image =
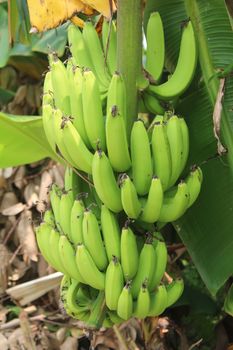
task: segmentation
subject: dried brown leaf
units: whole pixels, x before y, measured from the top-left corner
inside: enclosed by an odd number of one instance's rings
[[[39,199],[38,193],[39,191],[39,187],[34,182],[30,182],[25,188],[24,193],[24,197],[27,204],[30,209],[33,206],[35,206]]]
[[[60,350],[76,350],[78,347],[78,339],[76,338],[71,337],[67,337],[63,344],[60,346]]]
[[[16,204],[17,202],[18,204],[18,200],[16,196],[13,192],[6,192],[3,197],[1,203],[0,208],[0,212],[1,212],[6,209]]]
[[[222,100],[224,96],[225,78],[221,79],[220,78],[219,88],[215,104],[213,115],[214,131],[214,135],[217,141],[218,154],[221,155],[227,152],[226,148],[223,145],[220,138],[221,124],[222,103]]]
[[[37,258],[38,253],[37,246],[35,238],[35,235],[32,226],[32,214],[29,210],[25,210],[21,215],[19,223],[17,227],[16,233],[17,233],[21,246],[22,244],[23,254],[23,258],[26,263],[30,260],[34,261],[38,261],[38,256]]]
[[[44,171],[41,178],[41,181],[39,195],[39,201],[36,208],[39,212],[43,212],[46,210],[48,202],[49,202],[49,194],[48,196],[49,189],[53,181],[52,182],[52,177],[49,171]]]
[[[25,186],[26,182],[25,176],[26,170],[25,166],[20,166],[17,170],[15,174],[13,182],[17,188],[21,189]]]
[[[3,210],[2,209],[2,214],[6,216],[9,216],[16,215],[22,212],[26,207],[26,205],[20,202],[18,203]]]
[[[6,337],[2,334],[0,332],[0,349],[3,350],[8,350],[8,341]]]
[[[5,179],[7,179],[11,177],[14,172],[14,168],[10,167],[3,169],[3,175]]]
[[[53,183],[54,181],[59,187],[63,187],[64,185],[64,167],[59,165],[54,166],[52,169],[49,170],[49,171],[53,179]]]

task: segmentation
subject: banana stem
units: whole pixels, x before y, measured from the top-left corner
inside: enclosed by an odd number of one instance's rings
[[[142,0],[118,0],[117,25],[117,69],[123,76],[126,84],[127,104],[127,132],[129,137],[133,121],[137,118],[137,103],[138,99],[137,80],[140,76],[142,69]]]
[[[88,321],[88,323],[98,329],[101,328],[102,324],[106,314],[105,291],[99,291],[99,293],[93,305],[93,308],[92,308],[90,317]]]

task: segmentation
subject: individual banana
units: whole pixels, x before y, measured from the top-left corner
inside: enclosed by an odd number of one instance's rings
[[[82,69],[80,67],[76,66],[72,66],[70,71],[71,71],[69,75],[70,91],[70,99],[71,109],[72,121],[74,126],[87,147],[90,148],[90,144],[85,127],[84,120],[83,104],[82,99],[83,77]]]
[[[154,223],[158,220],[160,213],[163,201],[163,190],[161,182],[159,178],[157,177],[153,177],[151,181],[151,183],[149,191],[148,196],[144,205],[143,206],[142,213],[140,217],[140,221],[141,220],[148,223]]]
[[[188,158],[189,152],[189,132],[188,127],[184,119],[185,118],[179,118],[180,125],[182,137],[182,141],[183,147],[182,149],[181,162],[180,172],[181,174],[184,169]]]
[[[55,218],[55,221],[58,225],[60,221],[60,201],[62,193],[61,189],[54,183],[51,188],[49,193],[50,197],[50,201],[53,213]],[[58,228],[60,228],[59,226]]]
[[[53,53],[49,55],[49,60],[51,75],[52,84],[53,88],[53,93],[55,102],[55,106],[61,110],[64,115],[70,115],[71,111],[70,106],[70,98],[69,83],[66,69],[64,65],[59,59],[56,54]]]
[[[79,303],[77,301],[77,296],[80,286],[80,282],[76,280],[72,279],[71,282],[70,286],[68,288],[66,295],[66,306],[75,316],[75,318],[79,318],[79,316],[83,317],[83,313],[85,312],[90,315],[90,306],[86,305],[79,305]]]
[[[105,58],[107,63],[110,74],[113,75],[116,70],[117,65],[116,64],[116,60],[117,54],[116,52],[117,48],[117,44],[116,25],[114,21],[109,22],[105,19],[104,18],[102,29],[102,40]]]
[[[67,191],[69,192],[63,192],[60,199],[59,212],[59,223],[61,231],[67,236],[70,237],[71,228],[70,227],[70,219],[71,211],[73,204],[73,195],[72,191]]]
[[[83,38],[89,54],[91,58],[92,64],[94,65],[96,74],[100,83],[102,87],[102,89],[108,89],[108,86],[110,81],[110,77],[109,75],[107,66],[104,59],[104,55],[102,50],[101,43],[99,39],[98,35],[92,23],[87,21],[84,26],[83,31]]]
[[[164,192],[168,188],[170,180],[172,168],[171,158],[171,154],[167,136],[165,124],[159,121],[155,121],[153,125],[152,138],[151,142],[152,144],[152,154],[154,167],[154,171],[155,175],[159,177],[161,181]]]
[[[120,212],[122,209],[121,197],[121,193],[120,189],[117,184],[114,173],[109,160],[103,151],[97,150],[94,155],[92,165],[92,172],[94,185],[97,193],[102,202],[111,210],[116,213]]]
[[[133,298],[137,298],[139,292],[142,285],[146,281],[149,285],[151,282],[156,262],[156,257],[154,247],[153,247],[151,239],[147,239],[140,253],[138,267],[136,275],[133,280],[132,285],[132,292]]]
[[[122,289],[124,285],[124,280],[122,268],[120,263],[117,257],[113,256],[112,259],[109,264],[106,271],[105,286],[105,293],[106,303],[107,307],[111,310],[117,310],[118,302],[119,297],[122,291]]]
[[[55,141],[56,145],[56,149],[59,155],[60,155],[64,158],[67,163],[73,167],[76,167],[76,165],[66,148],[63,135],[64,119],[65,118],[62,113],[60,109],[54,109],[53,112],[53,124]]]
[[[146,69],[157,83],[158,83],[160,79],[163,72],[164,63],[165,59],[165,42],[163,26],[162,20],[159,12],[153,12],[150,16],[147,26],[146,35],[147,44],[146,59]]]
[[[191,82],[195,71],[197,59],[197,51],[195,37],[193,27],[191,21],[190,21],[184,25],[181,39],[180,50],[178,61],[175,70],[170,79],[166,82],[159,85],[150,85],[148,89],[161,99],[167,100],[171,100],[182,94],[187,88]]]
[[[136,189],[133,182],[132,182],[130,178],[127,174],[123,174],[121,178],[121,200],[123,208],[128,217],[132,219],[136,219],[138,218],[140,214],[142,209],[141,204],[138,197]]]
[[[102,107],[101,97],[98,85],[98,82],[95,76],[91,70],[85,69],[83,73],[82,93],[83,113],[85,129],[90,143],[92,148],[95,150],[99,147],[104,150],[106,149],[105,131],[103,114]]]
[[[152,94],[145,90],[144,92],[143,90],[142,98],[145,106],[147,110],[151,113],[156,114],[163,115],[165,111],[159,100],[158,100],[156,96],[152,95]]]
[[[118,316],[116,311],[108,311],[109,318],[110,318],[114,325],[115,323],[116,325],[124,322],[124,320]]]
[[[122,290],[118,300],[117,312],[118,316],[124,320],[127,320],[132,316],[133,312],[133,300],[131,292],[131,287],[130,283],[127,283]]]
[[[167,259],[168,257],[166,245],[164,241],[160,239],[155,239],[155,244],[153,244],[155,250],[156,260],[156,264],[155,264],[152,276],[150,283],[148,287],[150,291],[153,291],[159,284],[160,283],[165,271],[167,263]]]
[[[107,207],[106,205],[102,205],[101,210],[101,225],[102,231],[105,247],[109,262],[111,261],[113,256],[115,256],[120,262],[121,258],[121,253],[120,242],[121,238],[119,225],[116,217]]]
[[[63,140],[64,143],[67,151],[75,167],[90,174],[91,174],[91,169],[93,157],[92,153],[90,152],[83,141],[78,132],[75,128],[72,123],[68,118],[63,124],[62,132]]]
[[[42,113],[42,121],[45,134],[48,141],[53,151],[56,152],[56,146],[54,137],[53,124],[53,110],[54,104],[53,89],[52,84],[51,73],[49,70],[46,74],[44,82],[43,91]]]
[[[168,120],[166,128],[171,157],[171,175],[169,183],[169,187],[173,186],[177,180],[181,173],[183,169],[182,168],[183,164],[182,163],[183,143],[183,139],[182,135],[181,126],[179,119],[177,116],[174,115]]]
[[[44,222],[49,225],[53,227],[55,226],[55,218],[52,210],[50,209],[48,210],[46,210],[43,217],[43,222]]]
[[[69,47],[73,57],[74,57],[76,62],[79,67],[84,68],[88,68],[94,71],[94,65],[91,60],[91,58],[87,49],[81,30],[76,26],[72,24],[70,24],[68,28],[68,35]]]
[[[67,274],[67,272],[64,265],[62,260],[59,255],[59,243],[60,235],[59,231],[54,228],[52,228],[49,239],[47,242],[48,245],[50,250],[50,254],[53,264],[52,266],[58,271],[62,272],[65,274]]]
[[[108,261],[105,248],[102,239],[101,233],[100,231],[98,222],[96,217],[91,210],[87,209],[84,211],[83,218],[82,226],[83,232],[83,238],[84,244],[88,250],[94,262],[99,270],[105,270],[108,264]]]
[[[181,181],[176,187],[164,193],[164,197],[163,204],[161,209],[159,219],[157,219],[161,222],[171,222],[176,220],[182,216],[188,208],[190,196],[189,191],[188,185],[183,181]]]
[[[139,255],[137,245],[136,237],[133,232],[128,225],[125,225],[122,230],[121,237],[121,263],[125,279],[127,281],[131,280],[136,274],[138,269],[139,259]]]
[[[66,192],[71,191],[72,191],[73,197],[74,200],[80,191],[81,193],[81,179],[75,172],[71,167],[66,167],[65,171],[64,180],[64,188]]]
[[[79,197],[78,199],[74,201],[71,211],[70,220],[70,235],[69,235],[71,242],[75,245],[83,243],[83,227],[82,229],[83,221],[83,217],[85,209],[83,202]]]
[[[150,309],[148,315],[148,316],[152,316],[155,317],[160,315],[163,313],[167,306],[167,291],[165,286],[163,285],[159,285],[156,290],[152,293],[150,295],[150,301],[151,299],[150,305]]]
[[[200,167],[193,167],[191,170],[190,174],[188,176],[185,180],[186,185],[187,184],[190,197],[188,207],[192,206],[192,205],[196,200],[199,194],[201,189],[202,179],[202,172]]]
[[[151,157],[150,144],[147,132],[145,127],[143,121],[139,120],[133,123],[133,127],[131,133],[131,150],[132,166],[132,170],[133,182],[138,194],[142,196],[147,194],[149,191],[152,175],[153,173]]]
[[[45,222],[43,222],[39,225],[41,226],[36,227],[36,237],[38,246],[40,251],[45,259],[51,266],[56,267],[54,266],[53,265],[53,261],[51,257],[50,250],[51,249],[49,245],[48,244],[48,239],[49,241],[51,231],[53,227],[49,224]]]
[[[85,282],[81,274],[79,269],[76,264],[75,257],[75,251],[72,245],[68,239],[65,235],[61,235],[59,239],[59,246],[58,244],[59,255],[63,265],[65,268],[69,276],[74,279],[80,282],[85,283]]]
[[[126,93],[124,81],[121,75],[116,72],[112,77],[108,92],[107,105],[106,132],[106,139],[108,155],[111,164],[114,170],[118,172],[123,172],[129,169],[131,165],[131,161],[129,153],[129,148],[127,138],[127,133],[125,119],[126,121]]]
[[[183,279],[179,278],[174,280],[171,283],[166,286],[167,294],[167,306],[165,307],[168,307],[175,303],[180,297],[182,295],[184,288],[184,284]]]
[[[103,290],[104,290],[105,286],[105,274],[98,269],[91,256],[87,249],[84,245],[78,245],[76,253],[76,263],[80,272],[85,283],[96,289]]]
[[[135,305],[133,314],[135,317],[143,319],[143,318],[147,317],[150,309],[150,295],[149,291],[147,287],[147,282],[143,283],[140,289]]]

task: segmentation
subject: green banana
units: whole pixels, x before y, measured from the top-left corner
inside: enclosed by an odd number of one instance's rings
[[[49,57],[49,61],[51,74],[51,78],[53,89],[53,93],[56,107],[61,110],[64,115],[70,115],[71,111],[70,106],[70,98],[69,83],[66,69],[64,65],[59,59],[56,54],[50,54]]]
[[[165,111],[160,102],[157,98],[157,97],[153,95],[147,91],[145,91],[147,90],[143,91],[142,97],[144,104],[146,108],[150,113],[163,115]]]
[[[100,40],[93,24],[89,21],[90,22],[85,22],[85,24],[83,30],[83,38],[89,54],[91,58],[92,64],[94,65],[96,74],[102,88],[107,90],[110,80],[110,75],[109,77],[108,69],[105,63],[104,57],[104,53],[103,53]]]
[[[113,75],[116,70],[117,65],[116,62],[117,52],[116,54],[117,44],[116,26],[114,21],[109,22],[105,19],[104,18],[102,29],[102,40],[104,52],[110,74]]]
[[[131,229],[126,225],[124,226],[122,230],[121,237],[121,263],[124,275],[126,281],[131,280],[136,274],[138,269],[139,259],[139,255],[137,245],[136,237]]]
[[[76,263],[79,269],[83,279],[85,283],[96,289],[103,290],[104,290],[105,286],[105,274],[98,269],[91,256],[87,249],[84,245],[78,245],[76,255]]]
[[[78,199],[74,201],[71,211],[70,220],[70,235],[69,235],[71,242],[75,245],[83,243],[83,231],[82,227],[83,221],[83,216],[85,209],[85,207],[82,200]]]
[[[76,66],[71,67],[71,72],[69,77],[70,89],[70,98],[72,121],[74,126],[87,147],[90,148],[90,144],[86,131],[84,121],[83,105],[82,98],[83,76],[81,68]]]
[[[73,197],[74,200],[80,191],[81,193],[81,180],[79,176],[75,173],[71,167],[66,167],[65,171],[64,180],[64,188],[66,192],[71,191],[72,191]]]
[[[171,222],[176,220],[182,216],[188,208],[190,196],[189,191],[188,185],[185,182],[181,181],[176,187],[164,193],[164,197],[163,204],[161,209],[159,219],[157,219],[161,222]]]
[[[160,315],[163,313],[167,306],[167,291],[165,286],[163,285],[161,285],[157,287],[156,291],[150,294],[150,301],[151,299],[149,314],[148,312],[148,316],[152,316],[155,317]]]
[[[174,280],[169,284],[166,286],[167,294],[167,306],[165,307],[168,307],[175,303],[180,297],[182,295],[184,288],[184,283],[183,279],[179,278],[175,280]]]
[[[78,66],[82,68],[88,68],[94,71],[94,65],[91,60],[91,58],[88,52],[82,33],[78,27],[72,24],[70,24],[68,28],[68,38],[70,50]]]
[[[53,227],[55,226],[55,218],[52,210],[50,209],[48,210],[46,210],[43,217],[43,222],[44,222],[49,225]]]
[[[118,316],[122,319],[125,320],[127,320],[132,316],[133,312],[133,300],[131,292],[131,288],[130,283],[127,283],[122,290],[118,300],[117,311]]]
[[[141,287],[138,295],[137,300],[135,303],[135,306],[133,314],[135,317],[143,319],[143,318],[147,317],[150,309],[150,294],[147,287],[147,282],[143,283]]]
[[[141,209],[141,204],[138,197],[136,189],[133,182],[132,182],[130,178],[127,174],[123,174],[121,178],[121,200],[123,208],[128,217],[132,219],[137,219],[141,212],[142,208]]]
[[[190,197],[189,201],[188,208],[195,202],[199,194],[201,189],[202,179],[202,172],[200,167],[193,167],[190,173],[186,179],[185,178],[185,183],[187,184]]]
[[[120,242],[120,230],[118,222],[115,215],[108,209],[106,205],[102,205],[101,210],[101,225],[102,231],[105,247],[109,262],[111,261],[113,256],[114,256],[119,260],[121,259]]]
[[[144,205],[143,206],[142,213],[140,217],[140,221],[141,220],[148,223],[153,223],[157,221],[159,217],[163,201],[163,190],[161,182],[159,178],[155,177],[153,177],[151,183],[147,199]]]
[[[93,157],[92,153],[90,152],[83,141],[78,132],[75,128],[72,123],[68,118],[63,124],[62,133],[63,138],[66,149],[75,167],[90,174],[91,174],[91,169]]]
[[[100,93],[97,80],[95,76],[91,70],[85,69],[83,73],[82,93],[83,113],[84,123],[87,136],[92,148],[95,150],[99,147],[104,150],[106,149],[105,131],[104,122],[104,118],[102,108],[101,96]]]
[[[77,297],[78,291],[80,287],[80,282],[76,280],[72,279],[71,282],[70,286],[68,288],[66,295],[66,307],[74,314],[77,319],[81,313],[81,317],[82,317],[82,313],[85,312],[90,313],[90,307],[86,306],[81,306],[77,301]]]
[[[72,167],[76,167],[75,163],[71,157],[65,145],[63,134],[64,120],[66,120],[65,116],[64,118],[61,111],[62,110],[56,109],[54,110],[53,111],[53,122],[54,134],[57,152],[65,159],[65,161],[69,163]]]
[[[122,291],[122,289],[124,285],[124,280],[122,268],[120,263],[117,257],[113,256],[111,261],[108,266],[106,271],[105,288],[105,293],[106,303],[107,307],[111,310],[117,310],[118,302],[119,297]]]
[[[82,225],[83,231],[83,237],[84,243],[90,254],[94,262],[99,270],[105,270],[108,264],[108,261],[100,230],[98,222],[95,215],[93,214],[91,210],[87,209],[84,212],[83,217],[83,221]]]
[[[132,166],[132,170],[133,182],[138,194],[142,196],[148,193],[150,187],[152,175],[153,174],[151,157],[150,144],[147,132],[143,122],[144,121],[138,120],[134,124],[131,132],[131,150]]]
[[[165,124],[159,121],[155,121],[153,126],[152,139],[151,141],[152,145],[152,152],[154,168],[154,173],[160,178],[164,192],[168,188],[170,180],[172,168],[171,158],[171,154],[168,141]]]
[[[61,194],[59,209],[59,223],[61,230],[66,236],[70,237],[71,228],[70,227],[70,219],[71,211],[73,204],[73,195],[72,191],[67,191],[69,192],[63,192],[62,196]]]
[[[92,165],[92,172],[94,185],[97,193],[102,202],[111,210],[116,213],[120,212],[122,209],[121,197],[121,193],[120,189],[117,184],[114,173],[109,160],[103,151],[97,150],[94,155]]]
[[[146,35],[147,42],[146,61],[146,69],[157,83],[158,83],[160,79],[163,72],[164,63],[165,59],[165,42],[163,26],[162,20],[159,12],[153,12],[150,16],[147,26]]]
[[[140,253],[139,260],[138,269],[136,275],[133,280],[132,285],[132,292],[133,298],[137,298],[139,292],[142,285],[146,280],[148,284],[148,286],[151,282],[156,262],[156,257],[154,248],[152,244],[151,239],[147,239]]]
[[[169,183],[169,187],[173,186],[177,180],[183,170],[182,166],[183,140],[182,136],[181,125],[179,119],[177,116],[174,115],[168,120],[166,128],[169,145],[170,149],[171,159],[171,175]]]
[[[126,118],[126,95],[125,85],[122,77],[116,72],[112,77],[108,92],[107,107],[106,130],[106,140],[109,160],[114,170],[118,172],[122,172],[128,170],[131,165],[131,161],[129,153],[125,120]]]
[[[182,142],[183,146],[181,158],[181,164],[180,173],[181,171],[181,174],[184,169],[188,158],[189,152],[189,131],[186,123],[184,119],[185,118],[179,118],[180,126],[182,137]]]
[[[48,240],[49,240],[52,228],[53,227],[49,224],[45,222],[43,222],[39,225],[41,226],[36,227],[36,237],[38,246],[40,251],[45,259],[48,263],[49,265],[53,266],[53,261],[51,257],[51,253],[50,249],[51,249],[49,245],[48,244]]]
[[[59,239],[59,242],[58,247],[60,259],[61,259],[62,263],[66,270],[68,275],[72,278],[80,282],[85,283],[84,279],[83,279],[78,267],[77,267],[75,259],[75,251],[72,245],[69,241],[67,237],[63,235],[61,235]]]
[[[62,260],[59,255],[59,244],[60,234],[57,230],[53,228],[50,233],[50,236],[48,241],[47,242],[48,245],[50,250],[50,254],[53,264],[52,266],[58,271],[62,272],[65,274],[67,274],[67,272],[64,265]]]
[[[168,255],[166,245],[164,241],[156,239],[156,245],[154,246],[156,258],[156,263],[153,272],[152,278],[148,287],[150,291],[153,291],[159,284],[164,274],[166,268]]]
[[[119,324],[124,322],[124,320],[117,315],[117,312],[113,311],[108,311],[109,318],[110,318],[114,325],[115,324]]]
[[[56,224],[59,224],[60,222],[60,201],[62,193],[61,189],[55,184],[52,184],[52,186],[49,193],[50,197],[50,201],[52,209],[55,219]]]
[[[175,70],[170,79],[166,82],[160,85],[154,86],[150,85],[148,89],[161,99],[167,100],[171,100],[182,94],[187,88],[191,82],[195,71],[197,59],[197,51],[195,37],[191,20],[184,26],[181,39],[180,50],[178,61]]]
[[[46,74],[44,82],[43,91],[42,113],[42,121],[45,134],[48,141],[53,151],[56,152],[56,146],[54,137],[53,124],[53,107],[54,103],[53,94],[53,89],[52,84],[51,73],[49,70]]]

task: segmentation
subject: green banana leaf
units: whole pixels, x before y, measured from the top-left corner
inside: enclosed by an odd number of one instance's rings
[[[174,226],[187,248],[204,282],[211,293],[215,294],[225,282],[233,273],[232,255],[233,241],[232,229],[233,225],[232,205],[233,201],[233,112],[232,104],[233,88],[233,78],[226,75],[224,97],[222,101],[221,126],[221,141],[228,150],[228,154],[223,157],[216,157],[217,149],[217,143],[213,131],[213,112],[219,87],[219,78],[216,73],[220,70],[225,69],[229,71],[233,60],[233,41],[232,24],[224,1],[212,0],[148,0],[144,18],[145,26],[152,11],[159,11],[162,17],[165,28],[166,46],[166,65],[169,70],[173,71],[177,61],[181,32],[181,22],[190,17],[194,26],[199,52],[199,66],[197,70],[196,78],[194,82],[186,93],[184,99],[177,102],[176,111],[185,117],[189,127],[191,146],[188,166],[195,163],[202,166],[204,177],[201,195],[195,204]]]
[[[25,164],[37,161],[47,157],[49,157],[57,160],[57,156],[53,152],[50,147],[45,136],[42,124],[42,118],[33,116],[22,116],[8,115],[0,112],[0,168]]]

